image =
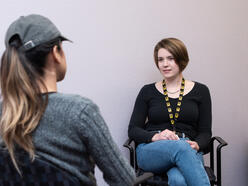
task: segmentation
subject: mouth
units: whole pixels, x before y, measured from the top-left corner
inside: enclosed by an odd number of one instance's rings
[[[165,73],[168,73],[172,70],[169,69],[165,69],[167,70],[161,70]]]

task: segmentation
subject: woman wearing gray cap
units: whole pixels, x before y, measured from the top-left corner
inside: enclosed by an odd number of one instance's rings
[[[96,185],[96,181],[94,175],[94,170],[95,162],[102,171],[106,182],[110,185],[116,185],[121,186],[132,185],[135,175],[132,169],[120,153],[118,147],[114,142],[104,121],[100,114],[97,106],[89,99],[76,95],[58,93],[56,83],[64,78],[66,71],[66,60],[62,45],[62,41],[67,40],[50,20],[45,17],[38,15],[30,15],[21,17],[11,24],[7,31],[5,39],[6,49],[2,55],[0,72],[1,94],[2,94],[0,126],[1,137],[10,154],[12,161],[18,171],[18,165],[15,158],[16,146],[20,147],[28,153],[33,160],[37,155],[77,177],[83,185]]]

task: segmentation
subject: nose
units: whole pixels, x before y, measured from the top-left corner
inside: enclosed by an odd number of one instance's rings
[[[162,65],[166,67],[167,65],[168,67],[169,61],[166,59],[165,59],[162,61]]]

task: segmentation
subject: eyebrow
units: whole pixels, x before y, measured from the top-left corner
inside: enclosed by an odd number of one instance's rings
[[[173,55],[170,55],[166,56],[166,58],[174,58],[174,56]],[[164,58],[164,56],[159,56],[156,58]]]

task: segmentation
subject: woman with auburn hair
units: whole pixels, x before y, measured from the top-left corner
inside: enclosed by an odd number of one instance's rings
[[[50,20],[43,16],[31,14],[33,15],[22,16],[11,24],[8,29],[6,34],[5,41],[6,48],[2,56],[0,72],[1,93],[2,99],[0,106],[1,106],[0,132],[3,143],[1,145],[6,146],[16,169],[20,172],[15,156],[20,151],[25,151],[30,155],[31,159],[35,159],[36,155],[73,175],[79,180],[82,185],[87,185],[92,186],[97,184],[94,175],[95,163],[103,173],[105,181],[110,185],[127,186],[131,186],[135,177],[134,171],[120,153],[109,132],[109,130],[100,114],[98,107],[89,99],[76,95],[57,93],[57,82],[63,80],[66,72],[66,60],[62,45],[62,41],[67,40]]]
[[[131,118],[128,132],[130,138],[135,140],[138,145],[136,150],[138,166],[145,171],[150,171],[156,173],[167,173],[168,177],[169,186],[209,186],[210,184],[203,165],[202,152],[207,146],[211,137],[211,100],[209,91],[206,85],[193,81],[184,79],[182,72],[187,66],[189,59],[186,47],[183,42],[175,38],[167,38],[162,40],[155,46],[154,53],[154,57],[155,63],[164,80],[158,82],[146,85],[141,89],[137,97]]]

